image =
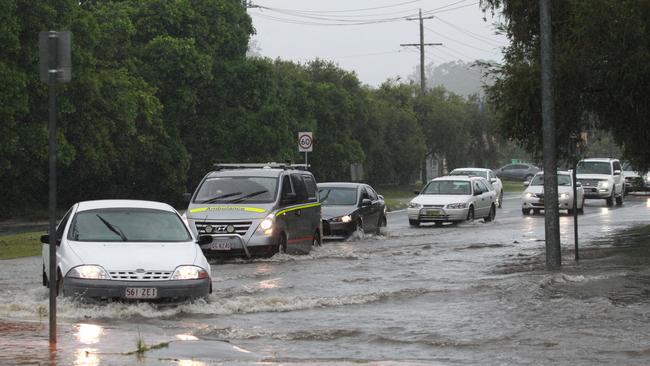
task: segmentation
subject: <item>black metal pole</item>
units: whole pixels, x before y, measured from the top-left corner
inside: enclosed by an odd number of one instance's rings
[[[577,188],[577,173],[576,173],[578,157],[577,156],[577,138],[573,138],[571,139],[573,154],[573,167],[572,171],[573,193],[573,205],[574,227],[574,239],[575,261],[579,261],[578,238],[578,223]]]
[[[56,251],[57,247],[56,222],[56,153],[57,149],[56,140],[56,99],[57,95],[56,91],[57,79],[56,68],[57,70],[57,36],[56,32],[50,32],[48,39],[49,63],[48,67],[49,111],[49,297],[50,301],[49,306],[49,340],[51,345],[57,343],[56,330],[56,307],[57,285],[58,279],[56,267]]]

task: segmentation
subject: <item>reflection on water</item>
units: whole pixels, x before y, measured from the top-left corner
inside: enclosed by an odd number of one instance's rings
[[[79,342],[87,345],[94,344],[98,343],[101,337],[104,333],[103,327],[93,324],[78,324],[76,327],[76,337]]]
[[[85,348],[77,350],[74,365],[77,366],[96,366],[100,365],[100,359],[98,354],[96,354],[96,350],[91,348]]]
[[[649,197],[646,201],[646,207],[649,208],[650,208],[650,199]]]
[[[275,289],[280,287],[280,278],[273,278],[275,279],[264,280],[259,282],[259,288],[262,289]]]
[[[183,341],[195,341],[199,340],[197,337],[190,334],[178,334],[177,336],[176,334],[176,339]]]
[[[176,362],[176,365],[181,366],[207,366],[208,364],[204,362],[196,360],[181,359]]]

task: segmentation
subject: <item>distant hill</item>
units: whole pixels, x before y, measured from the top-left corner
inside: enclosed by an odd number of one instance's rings
[[[486,82],[489,85],[492,81],[483,77],[484,69],[473,62],[466,62],[459,60],[436,65],[432,63],[425,65],[427,88],[432,88],[438,86],[444,86],[447,90],[459,95],[468,96],[474,94],[483,94],[482,87]],[[419,65],[409,77],[409,78],[418,84],[420,81]]]

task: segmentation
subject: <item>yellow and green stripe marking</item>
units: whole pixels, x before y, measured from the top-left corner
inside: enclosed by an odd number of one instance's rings
[[[275,214],[277,216],[279,216],[288,212],[294,211],[297,210],[304,209],[308,208],[321,206],[321,204],[319,203],[312,203],[314,204],[309,204],[291,207],[280,211]]]
[[[199,213],[209,211],[239,211],[259,213],[264,213],[268,210],[262,208],[243,206],[210,206],[208,207],[202,207],[194,208],[190,209],[190,213]]]

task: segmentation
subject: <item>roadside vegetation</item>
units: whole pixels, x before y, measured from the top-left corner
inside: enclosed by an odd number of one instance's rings
[[[503,188],[504,192],[522,192],[524,191],[526,187],[524,185],[522,181],[504,180],[502,179]]]
[[[14,235],[0,236],[0,259],[10,259],[31,256],[40,255],[41,251],[40,237],[46,232],[30,232],[28,233],[23,233]]]
[[[403,186],[380,186],[376,187],[378,194],[380,194],[384,197],[388,212],[389,211],[395,211],[407,208],[408,203],[415,195],[414,191],[422,188],[418,185],[405,185]]]

